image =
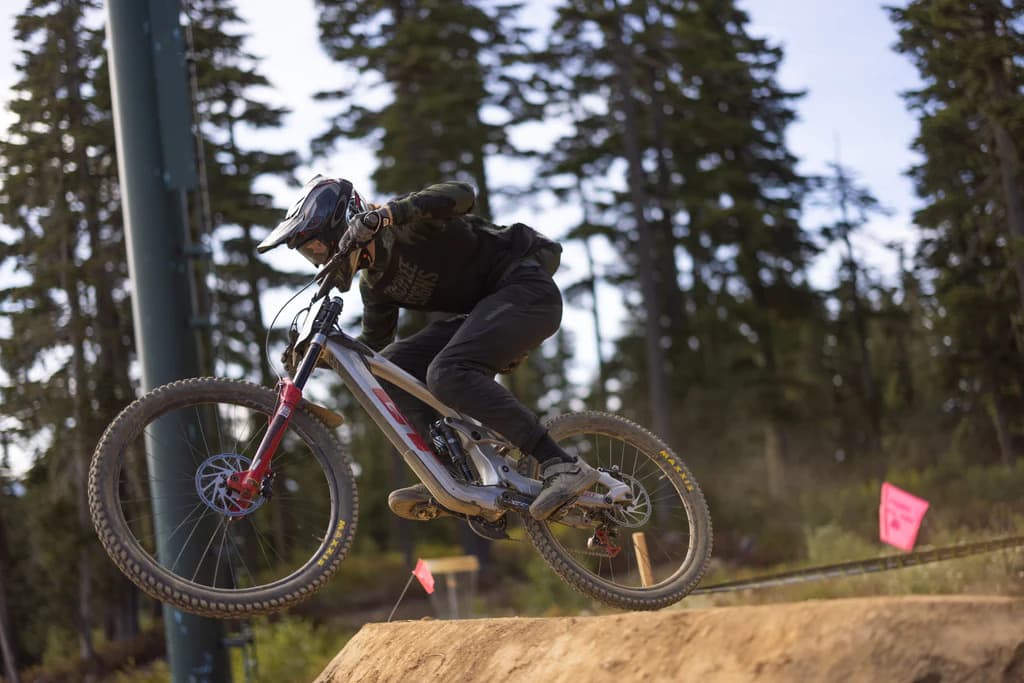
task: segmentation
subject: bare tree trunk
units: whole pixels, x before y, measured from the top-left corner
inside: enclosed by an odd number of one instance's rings
[[[82,275],[71,275],[72,267],[77,274],[80,267],[74,264],[76,228],[71,225],[64,244],[62,286],[68,296],[72,347],[71,374],[74,382],[73,407],[75,426],[74,443],[70,449],[77,481],[86,482],[89,452],[82,445],[98,437],[94,430],[97,414],[102,422],[113,418],[123,401],[131,397],[131,384],[128,373],[128,359],[120,357],[119,350],[125,347],[120,341],[121,327],[113,297],[113,275],[103,267],[105,251],[100,229],[99,197],[93,191],[84,194],[84,227],[93,261]],[[78,624],[81,657],[90,663],[96,657],[91,633],[94,619],[92,604],[94,573],[89,544],[82,543],[78,565]],[[95,367],[96,385],[87,388],[85,367],[86,321],[83,316],[78,288],[78,279],[91,284],[96,311],[92,334],[96,356]],[[138,589],[126,581],[120,600],[119,631],[130,630],[129,636],[138,633]],[[87,114],[81,89],[84,85],[77,70],[69,71],[69,114],[76,126],[87,127]],[[92,530],[85,487],[78,486],[76,500],[79,526],[83,534],[90,537]],[[80,173],[92,178],[93,163],[84,144],[77,144],[76,162]],[[68,39],[69,63],[78,64],[78,46],[74,39]],[[96,403],[94,411],[88,408],[88,400]]]
[[[658,283],[660,290],[663,294],[664,310],[667,320],[665,326],[673,341],[684,340],[688,333],[688,319],[684,293],[679,284],[679,271],[676,260],[678,241],[674,233],[675,226],[672,203],[669,198],[673,197],[669,156],[667,146],[665,102],[661,91],[655,85],[658,81],[671,87],[669,81],[660,74],[658,66],[652,64],[648,68],[649,81],[645,88],[651,99],[651,105],[648,109],[656,162],[656,202],[662,214],[654,233]],[[663,18],[659,15],[652,21],[650,15],[644,17],[645,30],[657,36],[658,45],[664,31]],[[659,55],[648,55],[656,61]]]
[[[589,293],[591,301],[591,312],[594,328],[596,353],[598,369],[598,387],[597,396],[602,410],[607,410],[607,372],[602,350],[603,344],[598,300],[597,295],[597,278],[594,261],[589,238],[584,238],[584,246],[588,267],[589,281]]]
[[[1009,79],[1008,68],[1013,68],[1010,60],[995,56],[987,66],[989,102],[981,107],[993,136],[999,164],[1004,202],[1007,218],[1007,237],[1010,265],[1016,276],[1018,292],[1018,318],[1015,325],[1018,349],[1024,351],[1024,195],[1021,188],[1021,169],[1020,154],[1013,136],[998,113],[1012,109],[1017,99],[1017,91]],[[1010,30],[1001,19],[983,13],[978,18],[986,24],[982,28],[980,37],[987,38],[990,34],[1007,35]]]
[[[765,424],[764,435],[764,459],[767,489],[770,496],[777,499],[782,497],[785,492],[785,463],[786,440],[783,428],[774,419]]]
[[[20,683],[20,679],[17,665],[17,657],[14,645],[14,636],[7,599],[8,587],[6,569],[9,564],[9,554],[3,515],[0,515],[0,653],[3,657],[4,662],[5,678],[8,683]],[[4,447],[6,460],[6,441]]]
[[[607,409],[607,371],[603,356],[603,346],[597,290],[597,275],[589,236],[583,236],[583,244],[588,266],[588,287],[591,305],[591,312],[594,328],[596,354],[598,367],[598,387],[597,396],[602,410]],[[585,193],[581,176],[577,175],[575,179],[577,192],[579,196],[582,208],[582,222],[584,226],[590,225],[590,205]]]
[[[989,122],[992,130],[999,160],[1005,208],[1007,213],[1008,241],[1011,265],[1016,277],[1019,298],[1018,327],[1024,324],[1024,255],[1020,252],[1024,251],[1024,197],[1021,192],[1020,156],[1014,140],[1002,123],[992,117]]]
[[[842,237],[846,247],[850,276],[851,298],[860,364],[860,377],[865,407],[871,426],[871,446],[874,451],[880,447],[881,421],[880,397],[873,371],[873,365],[870,349],[866,316],[860,296],[859,285],[859,267],[855,260],[848,232],[844,230]]]
[[[254,313],[250,322],[257,338],[261,343],[266,338],[267,328],[263,321],[260,299],[260,286],[256,260],[255,262],[256,243],[252,233],[252,226],[247,224],[242,226],[247,252],[250,256],[246,266],[246,273],[249,301]],[[272,386],[276,380],[276,376],[270,366],[266,355],[261,349],[259,353],[260,382],[265,386]]]
[[[87,390],[84,368],[84,333],[77,281],[69,276],[73,262],[72,242],[65,237],[63,247],[62,286],[68,298],[70,311],[69,324],[71,343],[71,375],[74,385],[72,392],[72,415],[75,425],[75,434],[70,435],[69,450],[76,482],[85,482],[87,478],[86,465],[87,454],[83,448],[86,425],[85,395]],[[95,651],[91,631],[93,619],[91,606],[92,598],[92,570],[88,545],[82,542],[78,559],[78,604],[77,625],[81,658],[90,662],[95,658]],[[78,486],[76,494],[77,521],[83,534],[91,534],[91,528],[85,486]]]
[[[900,333],[896,335],[897,363],[897,371],[900,382],[900,394],[904,408],[912,408],[915,402],[915,392],[914,375],[909,348],[910,342],[907,334]],[[912,330],[915,321],[918,302],[916,290],[917,283],[905,264],[905,249],[903,244],[896,245],[901,279],[901,285],[903,292],[903,299],[901,307],[907,316],[908,322],[907,331]]]
[[[482,148],[473,152],[473,175],[477,184],[476,198],[473,213],[491,221],[493,215],[490,204],[490,196],[486,171],[484,153]]]
[[[871,430],[869,438],[870,448],[873,452],[879,452],[881,445],[881,415],[880,396],[874,376],[872,359],[870,351],[868,326],[860,291],[859,280],[860,270],[853,251],[850,236],[849,197],[850,183],[837,160],[836,167],[836,181],[841,222],[840,235],[846,250],[846,259],[851,291],[850,302],[852,309],[860,364],[859,371],[864,407],[869,419]]]
[[[612,0],[611,5],[615,11],[604,28],[616,58],[619,109],[623,115],[622,134],[628,168],[629,189],[638,235],[638,251],[641,287],[645,311],[645,340],[649,397],[654,432],[671,443],[675,441],[672,426],[672,407],[671,396],[668,390],[665,354],[662,345],[662,320],[663,308],[655,277],[654,243],[646,215],[648,200],[638,129],[640,124],[633,95],[635,84],[632,60],[620,20],[621,13],[617,0]]]
[[[689,221],[688,251],[692,261],[690,299],[694,305],[694,310],[714,311],[714,300],[721,296],[711,288],[707,281],[705,268],[712,261],[705,248],[699,244],[699,234],[702,212],[698,206],[688,207]],[[696,335],[699,343],[698,364],[693,370],[695,379],[699,384],[704,378],[708,368],[717,367],[719,346],[718,341],[719,322],[717,316],[709,316],[699,324],[694,325],[692,333]]]
[[[984,403],[995,430],[1000,452],[1001,463],[1006,466],[1012,465],[1015,460],[1015,454],[1013,446],[1013,439],[1009,423],[1006,405],[1001,393],[998,378],[993,378],[989,388],[988,395],[984,397]]]
[[[81,301],[76,273],[75,254],[77,230],[63,185],[57,188],[56,195],[66,222],[61,247],[60,286],[67,296],[69,312],[68,332],[71,349],[70,366],[70,381],[74,386],[68,387],[72,400],[72,417],[74,421],[74,433],[70,434],[68,451],[76,482],[85,482],[87,478],[87,453],[84,448],[84,442],[89,433],[86,427],[86,387],[84,347],[85,326],[81,310]],[[92,570],[88,545],[81,542],[78,559],[78,600],[76,626],[78,630],[80,657],[90,663],[95,659],[95,650],[91,632],[93,617],[91,608],[92,596]],[[71,96],[70,115],[75,118],[74,123],[81,124],[84,120],[84,106],[81,99],[78,60],[78,46],[76,36],[70,35],[65,38],[68,54],[68,90]],[[75,499],[79,529],[84,534],[92,534],[85,486],[77,486]],[[79,172],[88,173],[88,165]],[[89,215],[86,220],[93,220],[95,216]]]

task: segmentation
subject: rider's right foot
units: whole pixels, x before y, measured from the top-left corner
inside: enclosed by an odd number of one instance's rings
[[[529,510],[532,517],[538,520],[546,519],[595,484],[600,479],[600,472],[578,458],[573,458],[573,462],[554,458],[543,463],[541,469],[543,488],[530,506]]]
[[[388,504],[393,513],[400,517],[416,521],[428,521],[443,516],[450,516],[450,512],[435,501],[426,486],[421,483],[416,485],[395,490],[388,496]]]

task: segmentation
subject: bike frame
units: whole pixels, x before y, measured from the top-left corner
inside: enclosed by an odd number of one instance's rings
[[[309,347],[292,380],[286,378],[278,384],[278,406],[248,471],[234,474],[229,478],[228,486],[242,494],[244,505],[261,493],[261,486],[270,474],[273,455],[302,396],[302,391],[321,353],[326,352],[335,358],[334,367],[350,391],[399,452],[405,461],[439,504],[452,511],[493,521],[504,515],[507,510],[519,507],[507,505],[507,495],[511,491],[533,498],[540,492],[542,483],[517,473],[514,462],[499,453],[499,449],[514,450],[514,446],[499,435],[440,402],[424,384],[382,356],[346,334],[335,325],[344,303],[339,298],[324,301],[313,322],[296,341],[297,346],[308,340]],[[435,409],[458,436],[477,473],[478,483],[458,481],[400,411],[377,378],[400,388]],[[603,471],[599,483],[607,487],[608,493],[600,494],[589,491],[580,495],[578,503],[586,507],[606,508],[629,503],[630,486]]]

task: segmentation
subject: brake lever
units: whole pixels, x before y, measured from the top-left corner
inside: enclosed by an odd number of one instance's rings
[[[350,249],[344,252],[340,251],[330,258],[316,276],[316,279],[321,282],[320,286],[312,300],[314,302],[324,298],[330,291],[333,287],[332,271],[336,269],[346,259],[355,251],[364,247],[369,242],[364,242],[357,244],[353,244]]]
[[[317,291],[310,301],[316,302],[327,296],[333,287],[333,279],[330,277],[324,277]]]
[[[333,286],[333,282],[332,271],[336,270],[338,266],[349,255],[339,252],[329,259],[315,278],[320,281],[320,285],[312,300],[314,302],[318,301],[328,295]]]

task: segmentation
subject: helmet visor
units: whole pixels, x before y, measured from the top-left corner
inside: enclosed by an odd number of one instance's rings
[[[340,192],[340,182],[317,175],[304,186],[302,194],[286,215],[284,219],[257,247],[258,253],[263,253],[281,244],[287,244],[289,248],[295,248],[314,237],[323,237],[323,233],[330,230],[334,211],[339,202]]]

